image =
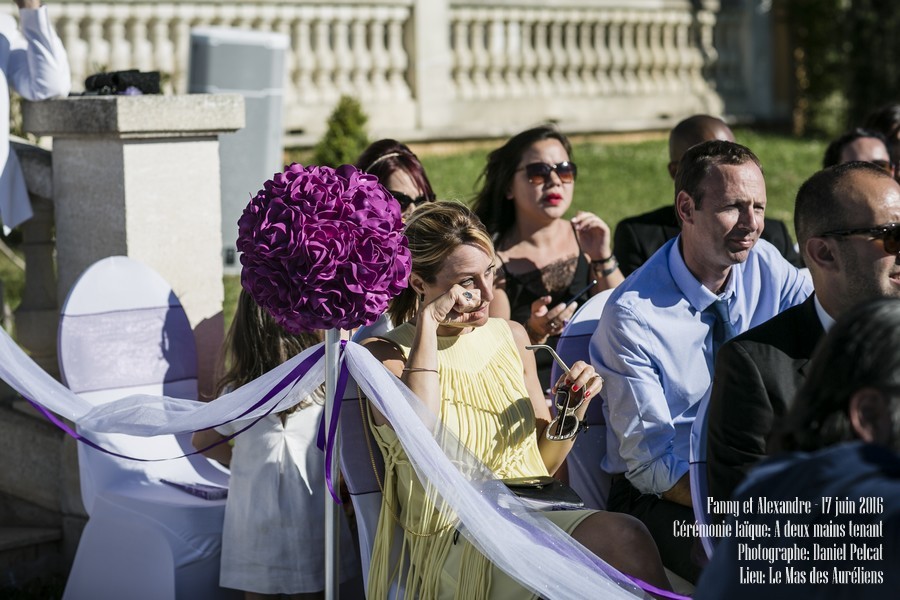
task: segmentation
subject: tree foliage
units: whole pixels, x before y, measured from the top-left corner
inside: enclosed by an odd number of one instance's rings
[[[316,146],[314,152],[314,164],[335,167],[345,164],[353,164],[362,151],[368,146],[369,142],[365,126],[368,119],[357,100],[348,96],[342,96],[328,119],[326,132]]]

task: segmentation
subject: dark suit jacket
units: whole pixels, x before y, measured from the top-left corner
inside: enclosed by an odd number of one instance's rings
[[[639,267],[668,240],[677,236],[680,231],[674,205],[667,205],[653,211],[622,220],[617,226],[614,236],[614,251],[623,275],[627,276]],[[803,265],[785,224],[777,219],[765,218],[765,227],[761,237],[774,245],[789,262],[798,267]]]
[[[753,465],[767,455],[767,437],[792,405],[796,392],[805,380],[805,370],[817,343],[824,333],[811,295],[806,301],[785,311],[766,322],[741,334],[723,345],[717,354],[707,422],[707,464],[710,496],[718,500],[730,499],[735,488]]]

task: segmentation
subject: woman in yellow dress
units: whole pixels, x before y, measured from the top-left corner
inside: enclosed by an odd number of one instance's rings
[[[403,323],[383,337],[364,342],[372,354],[411,389],[468,450],[501,479],[552,474],[561,466],[574,440],[552,441],[543,434],[552,419],[538,380],[527,333],[519,323],[488,317],[497,260],[489,235],[471,211],[460,204],[439,202],[423,206],[408,219],[405,230],[413,260],[408,288],[390,304],[389,313],[394,323]],[[373,430],[385,460],[384,497],[369,576],[369,597],[384,598],[399,575],[393,567],[398,551],[410,564],[401,583],[407,598],[431,599],[456,598],[529,598],[531,593],[496,567],[458,533],[455,514],[435,501],[434,492],[421,485],[396,435],[384,417],[373,407]],[[627,515],[588,510],[548,511],[548,518],[613,567],[663,589],[670,589],[654,542],[642,524]],[[590,400],[599,392],[602,381],[591,366],[581,361],[572,365],[568,378],[572,391],[586,398],[576,413],[581,418]],[[403,528],[402,548],[393,548],[395,522]]]

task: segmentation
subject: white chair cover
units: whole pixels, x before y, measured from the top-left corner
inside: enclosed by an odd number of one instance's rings
[[[606,425],[602,410],[602,390],[601,396],[592,400],[584,418],[589,428],[578,436],[566,460],[570,485],[584,501],[587,507],[605,511],[611,483],[611,475],[602,470],[601,463],[606,451]],[[596,329],[603,309],[612,291],[611,289],[596,294],[578,309],[560,335],[556,349],[558,354],[569,367],[577,360],[589,361],[589,346],[591,337]],[[562,373],[561,368],[554,362],[551,374],[551,381],[555,382]]]
[[[164,480],[227,486],[227,472],[200,455],[158,462],[139,462],[107,454],[81,443],[78,450],[83,505],[91,518],[83,532],[66,588],[65,598],[222,598],[231,593],[218,587],[219,562],[225,501],[202,499],[160,482]],[[112,257],[96,262],[75,283],[62,309],[58,345],[61,374],[70,389],[95,407],[130,394],[168,395],[195,399],[197,395],[197,359],[192,330],[185,313],[170,287],[154,270],[125,257]],[[178,457],[193,451],[189,435],[167,435],[150,438],[92,431],[79,425],[77,431],[108,450],[128,456]]]

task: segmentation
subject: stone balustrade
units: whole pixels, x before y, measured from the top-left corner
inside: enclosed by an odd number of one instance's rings
[[[74,89],[82,89],[85,77],[97,71],[133,68],[162,71],[167,93],[187,92],[191,27],[223,26],[285,33],[291,41],[284,92],[286,130],[319,136],[331,109],[342,93],[360,98],[369,116],[372,133],[408,138],[506,135],[538,121],[555,120],[568,131],[600,131],[666,127],[692,111],[723,112],[721,89],[738,103],[742,93],[766,94],[766,86],[746,72],[749,57],[765,64],[747,36],[760,35],[760,28],[747,26],[755,17],[753,3],[742,0],[561,0],[550,3],[534,0],[348,0],[289,2],[283,0],[193,1],[98,0],[90,2],[54,0],[49,11],[70,56]],[[753,103],[743,102],[739,112],[752,110]],[[15,12],[11,2],[0,11]]]

